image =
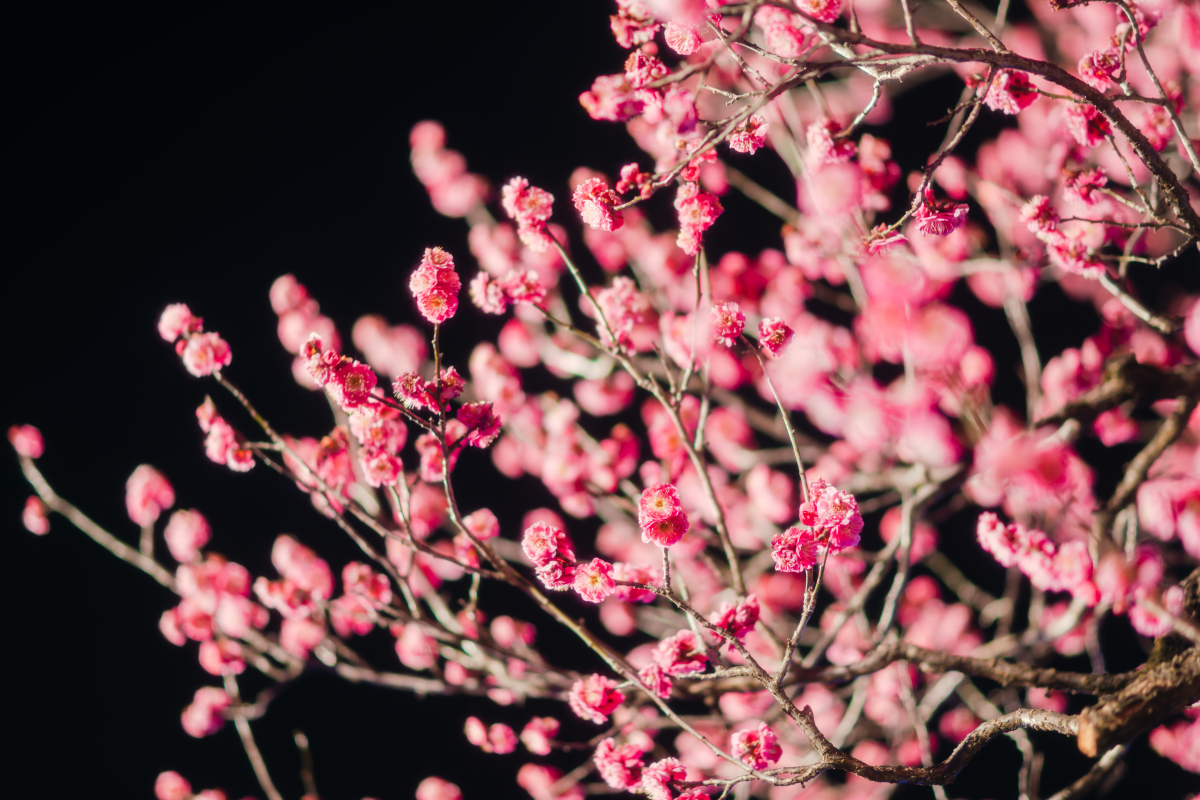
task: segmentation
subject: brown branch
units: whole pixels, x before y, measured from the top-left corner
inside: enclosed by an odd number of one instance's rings
[[[1103,412],[1129,402],[1144,406],[1159,400],[1189,394],[1200,394],[1200,364],[1185,365],[1166,370],[1150,365],[1138,363],[1133,355],[1126,353],[1112,358],[1106,363],[1101,383],[1081,396],[1065,404],[1052,414],[1037,421],[1034,426],[1057,425],[1069,419],[1076,419],[1083,425],[1088,426]]]
[[[1080,714],[1077,744],[1081,752],[1092,758],[1116,745],[1127,742],[1144,731],[1153,727],[1200,699],[1200,648],[1192,647],[1154,666],[1142,669],[1121,691],[1101,697],[1096,705],[1087,708]]]

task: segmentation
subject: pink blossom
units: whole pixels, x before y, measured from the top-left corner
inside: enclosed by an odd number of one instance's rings
[[[573,197],[573,203],[580,213],[585,224],[594,229],[612,231],[620,228],[623,223],[623,214],[614,208],[621,203],[619,196],[611,190],[605,180],[599,177],[593,177],[576,187]]]
[[[426,249],[419,265],[410,278],[409,286],[417,302],[418,309],[427,320],[435,324],[442,323],[453,317],[458,305],[458,294],[461,288],[461,282],[456,273],[452,256],[440,247]]]
[[[201,513],[194,510],[180,510],[173,513],[168,522],[164,531],[164,537],[173,558],[182,563],[197,561],[200,555],[199,550],[211,539],[211,530],[206,520]]]
[[[992,109],[1007,114],[1016,115],[1039,98],[1034,86],[1025,72],[1004,69],[1000,71],[994,78],[984,100],[985,105]]]
[[[627,121],[641,114],[645,107],[644,90],[635,90],[624,74],[597,76],[590,89],[579,96],[579,101],[592,119],[620,122]]]
[[[778,761],[782,752],[774,731],[764,723],[760,723],[757,729],[745,729],[736,731],[731,735],[730,746],[733,754],[750,767],[757,770],[767,769]]]
[[[400,459],[385,452],[377,452],[373,453],[364,447],[360,452],[360,463],[366,483],[372,487],[394,486],[398,483],[402,474],[403,466]]]
[[[158,325],[158,331],[164,340],[172,343],[182,335],[202,332],[202,319],[194,316],[185,304],[173,304],[167,306],[160,318]]]
[[[610,737],[602,741],[597,747],[593,757],[599,774],[609,786],[618,791],[637,791],[640,787],[641,776],[644,765],[642,758],[644,751],[632,743],[617,746],[614,739]]]
[[[671,800],[670,783],[685,780],[687,776],[687,769],[677,758],[666,758],[648,765],[643,769],[641,778],[642,790],[651,800]]]
[[[47,515],[47,507],[38,496],[29,496],[26,501],[22,514],[22,522],[25,528],[36,535],[44,535],[50,531],[50,525]]]
[[[669,698],[673,687],[673,682],[658,664],[650,664],[638,671],[638,678],[652,693],[663,699]]]
[[[189,800],[192,794],[191,784],[178,773],[173,771],[166,771],[159,774],[156,779],[154,789],[156,800]]]
[[[393,626],[392,633],[397,637],[395,648],[398,658],[405,667],[415,671],[431,669],[437,664],[437,655],[434,641],[425,635],[419,622],[410,622],[402,626]]]
[[[521,303],[539,307],[543,305],[549,290],[536,270],[532,269],[525,270],[512,270],[497,282],[508,300],[515,304]]]
[[[1048,243],[1056,242],[1063,239],[1063,235],[1058,228],[1060,217],[1058,213],[1050,203],[1050,199],[1043,195],[1037,195],[1030,199],[1020,210],[1019,219],[1040,239]]]
[[[842,126],[834,120],[825,118],[812,123],[806,130],[806,139],[808,144],[810,161],[815,165],[840,163],[848,161],[854,157],[858,149],[853,141],[837,135],[842,132]]]
[[[867,255],[873,256],[889,252],[891,249],[908,241],[907,237],[898,231],[893,231],[885,224],[878,224],[863,241],[863,246]]]
[[[716,611],[712,620],[714,625],[726,629],[740,641],[744,641],[745,637],[753,630],[760,617],[760,606],[756,595],[751,593],[735,605],[727,602],[720,605]]]
[[[329,620],[335,631],[339,636],[348,637],[353,634],[366,635],[374,629],[377,616],[373,605],[361,595],[346,594],[328,603]]]
[[[698,254],[702,235],[716,220],[724,210],[719,200],[713,195],[700,190],[697,184],[684,182],[679,189],[674,204],[679,214],[680,232],[677,241],[678,246],[686,253],[693,256]]]
[[[193,702],[184,709],[181,719],[184,730],[191,736],[198,738],[214,734],[224,726],[224,719],[220,713],[232,704],[226,691],[216,687],[202,687],[196,691]]]
[[[493,512],[485,508],[476,511],[463,518],[463,525],[477,538],[484,540],[494,538],[500,534],[499,522]]]
[[[624,700],[625,696],[617,687],[617,682],[598,674],[593,674],[574,683],[570,691],[568,701],[572,710],[580,717],[598,724],[603,724],[607,718]]]
[[[667,22],[664,32],[664,39],[668,47],[680,55],[689,55],[696,51],[702,43],[701,37],[695,26],[677,23],[673,20]]]
[[[491,403],[483,402],[465,404],[457,411],[457,419],[469,429],[466,435],[466,444],[480,448],[486,448],[499,436],[501,428],[500,420],[495,414]]]
[[[526,555],[537,567],[537,575],[547,588],[561,590],[574,586],[575,556],[572,543],[565,532],[544,522],[538,522],[524,530],[522,546]]]
[[[1121,60],[1119,52],[1114,50],[1098,50],[1085,55],[1079,60],[1077,68],[1080,77],[1083,81],[1099,91],[1105,91],[1114,79],[1114,75],[1120,70]]]
[[[431,776],[422,780],[418,786],[415,794],[416,800],[462,800],[462,795],[458,786],[439,777]]]
[[[811,482],[809,500],[800,506],[800,519],[802,523],[816,529],[823,538],[827,537],[832,554],[857,545],[863,525],[857,502],[851,494],[840,491],[818,478]]]
[[[934,200],[932,188],[927,188],[924,197],[924,201],[918,207],[914,215],[919,230],[925,235],[946,236],[961,227],[966,220],[969,206],[965,204],[957,204],[950,202],[944,203]]]
[[[759,322],[758,335],[759,343],[765,354],[772,358],[777,358],[781,356],[796,334],[782,319],[774,317],[772,318],[764,318]]]
[[[778,572],[803,572],[816,565],[825,549],[816,531],[792,526],[782,533],[774,536],[771,543],[773,556]]]
[[[644,542],[657,544],[661,547],[668,547],[674,545],[687,533],[690,524],[687,515],[681,511],[665,519],[654,520],[645,525],[641,526],[642,538]]]
[[[508,298],[504,290],[499,283],[493,281],[487,272],[481,270],[471,281],[469,285],[469,294],[474,305],[486,313],[500,315],[505,313],[508,303]]]
[[[218,676],[226,674],[241,674],[245,669],[246,665],[242,655],[241,645],[236,641],[225,638],[206,641],[201,643],[198,654],[198,659],[202,668],[211,675]]]
[[[517,783],[529,793],[533,800],[583,800],[584,794],[581,786],[577,784],[561,792],[556,792],[555,788],[562,776],[562,772],[556,768],[530,763],[522,766],[519,770],[517,776]]]
[[[193,376],[200,377],[208,375],[231,363],[231,351],[228,344],[214,332],[193,334],[189,336],[180,354],[185,367]]]
[[[327,562],[320,558],[311,550],[287,535],[280,535],[275,541],[271,555],[271,562],[284,578],[291,581],[299,588],[320,600],[328,599],[332,595],[333,585],[333,577]]]
[[[765,145],[769,123],[759,115],[752,115],[744,124],[734,129],[728,139],[729,146],[734,151],[751,154]]]
[[[34,459],[38,458],[44,453],[44,442],[41,432],[35,427],[31,425],[13,425],[7,431],[8,440],[19,456]]]
[[[552,717],[534,717],[526,724],[519,737],[522,744],[533,754],[545,756],[551,752],[551,741],[558,735],[560,724],[558,720]]]
[[[320,624],[310,619],[296,618],[283,620],[280,631],[280,645],[284,650],[302,660],[307,658],[310,651],[323,642],[326,636],[325,628]]]
[[[1092,105],[1085,103],[1068,103],[1065,112],[1066,125],[1067,129],[1081,147],[1092,147],[1100,144],[1113,134],[1111,125],[1106,117]]]
[[[130,519],[140,526],[152,525],[164,510],[171,507],[175,501],[174,491],[167,479],[159,472],[149,465],[143,464],[136,468],[126,483],[126,506]]]
[[[643,491],[639,500],[638,511],[638,519],[639,525],[645,526],[653,522],[668,519],[681,512],[681,508],[678,491],[674,485],[667,483],[659,483],[650,486]]]
[[[355,360],[343,356],[333,370],[329,380],[325,387],[330,396],[348,413],[374,402],[372,392],[377,382],[377,377],[370,367]]]
[[[620,179],[615,186],[615,191],[619,194],[624,194],[636,190],[641,197],[649,197],[653,190],[651,173],[641,171],[637,163],[633,162],[622,167],[620,171]]]
[[[840,15],[842,4],[842,0],[798,0],[796,6],[800,11],[821,22],[834,23]]]
[[[745,326],[745,315],[740,312],[737,303],[725,302],[712,305],[711,313],[711,322],[714,340],[728,347],[733,345],[742,334]]]
[[[574,584],[575,591],[587,602],[598,603],[614,593],[616,588],[612,575],[613,565],[599,558],[594,558],[591,562],[578,564],[575,569]]]
[[[1160,755],[1174,762],[1184,769],[1196,773],[1200,773],[1200,717],[1191,712],[1190,722],[1187,718],[1154,729],[1149,736],[1150,745]]]
[[[1075,231],[1064,238],[1051,242],[1048,249],[1048,253],[1051,263],[1063,271],[1080,275],[1087,278],[1097,279],[1106,272],[1105,265],[1095,257],[1083,239],[1081,231]]]
[[[1080,171],[1067,173],[1063,185],[1063,191],[1064,197],[1078,205],[1087,208],[1095,207],[1102,199],[1098,196],[1100,192],[1108,183],[1107,173],[1100,166]]]
[[[544,190],[530,185],[526,179],[516,176],[502,188],[502,204],[509,217],[518,223],[518,235],[521,241],[534,252],[545,252],[552,242],[545,231],[545,226],[552,213],[553,196]]]
[[[659,581],[657,570],[644,565],[625,562],[618,562],[613,565],[614,569],[613,576],[615,581],[625,581],[647,585],[657,585]],[[615,588],[615,595],[622,600],[629,602],[652,602],[657,595],[651,591],[618,584]]]
[[[692,630],[683,630],[659,642],[655,649],[655,661],[666,674],[675,676],[704,671],[708,661],[703,644]]]

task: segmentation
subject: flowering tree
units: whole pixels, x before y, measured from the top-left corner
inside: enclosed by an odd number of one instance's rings
[[[600,76],[578,101],[593,119],[623,123],[652,161],[576,171],[569,205],[518,176],[494,193],[430,121],[410,135],[412,167],[439,213],[467,221],[471,268],[441,247],[427,248],[408,281],[421,327],[361,317],[347,342],[294,275],[279,277],[268,297],[300,388],[326,393],[332,414],[317,437],[279,431],[236,385],[231,346],[182,303],[167,307],[157,326],[188,372],[214,387],[196,412],[207,458],[236,472],[268,468],[293,485],[362,552],[336,570],[300,538],[280,534],[269,550],[275,574],[256,575],[208,548],[217,543],[202,510],[176,510],[172,484],[143,464],[126,481],[127,514],[142,533],[135,547],[56,494],[37,463],[46,448],[36,427],[16,425],[8,433],[32,488],[23,524],[45,535],[52,511],[181,598],[161,616],[161,635],[191,649],[219,685],[200,687],[180,718],[190,736],[212,736],[232,721],[267,797],[280,798],[249,722],[268,710],[273,690],[319,662],[350,682],[485,697],[463,728],[468,744],[494,754],[532,753],[517,782],[536,800],[630,791],[658,800],[731,795],[879,797],[903,783],[943,788],[1008,735],[1021,750],[1020,793],[1038,795],[1039,731],[1072,738],[1094,765],[1055,796],[1080,796],[1100,786],[1141,733],[1161,756],[1200,773],[1200,450],[1200,306],[1181,296],[1156,304],[1138,299],[1138,272],[1187,269],[1198,242],[1196,108],[1200,103],[1200,11],[1180,2],[1033,5],[1034,25],[951,0],[945,5],[620,0],[610,30],[629,54],[620,73]],[[903,190],[889,143],[864,131],[919,79],[951,74],[964,86],[944,139]],[[503,478],[537,477],[558,507],[524,509],[520,527],[504,531],[495,509],[477,508],[455,467],[488,458]],[[710,254],[704,245],[728,191],[743,194],[783,220],[782,249]],[[1050,282],[1098,310],[1102,323],[1077,346],[1052,355],[1034,337],[1027,303]],[[1003,371],[974,335],[968,303],[1003,309],[1020,350],[1023,409],[996,402]],[[969,514],[976,552],[1008,572],[1000,588],[972,580],[938,542]],[[1150,655],[1137,671],[1109,673],[1098,640],[1106,619],[1145,638]],[[467,312],[507,317],[496,343],[478,342],[464,363],[448,363],[446,344]],[[566,663],[538,643],[537,626],[557,625],[591,650],[587,662]],[[562,701],[560,716],[529,716],[521,731],[484,719],[533,697]],[[770,159],[795,187],[794,204],[755,182],[734,165]],[[154,786],[159,800],[221,797],[167,771]],[[984,114],[1015,118],[969,157],[958,149]],[[391,637],[395,662],[370,664],[355,649],[356,637]],[[494,597],[505,584],[537,605],[538,619],[514,619]],[[672,194],[677,229],[656,233],[647,215],[660,193]],[[429,776],[418,800],[458,797],[455,785]],[[557,750],[576,760],[569,774],[542,761]],[[249,669],[265,686],[255,699],[240,690]],[[1091,671],[1069,668],[1087,652]]]

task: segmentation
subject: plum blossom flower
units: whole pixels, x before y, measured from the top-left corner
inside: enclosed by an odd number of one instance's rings
[[[611,190],[603,178],[593,177],[576,187],[573,197],[573,203],[580,213],[585,224],[594,229],[612,231],[621,227],[623,223],[623,214],[614,207],[620,204],[620,197]]]
[[[735,605],[727,602],[721,604],[717,609],[713,617],[713,624],[729,631],[740,641],[745,639],[746,635],[753,629],[760,617],[760,606],[756,595],[751,593]]]
[[[939,202],[934,199],[932,188],[928,187],[925,191],[924,200],[918,207],[914,215],[918,228],[924,235],[941,236],[948,235],[963,225],[966,220],[969,206],[965,204],[956,204],[952,202]]]
[[[863,525],[857,502],[851,494],[839,491],[819,478],[811,482],[808,500],[801,504],[799,511],[800,523],[808,528],[792,527],[772,538],[772,553],[777,569],[782,572],[801,572],[814,567],[827,552],[832,555],[857,545]]]
[[[50,525],[47,515],[47,508],[43,501],[37,496],[29,496],[26,501],[22,514],[22,523],[26,529],[37,535],[44,535],[50,531]]]
[[[156,800],[189,800],[192,796],[192,785],[178,773],[173,771],[166,771],[159,774],[156,779],[154,789]]]
[[[771,318],[764,318],[759,322],[758,337],[759,343],[764,353],[770,358],[779,358],[795,336],[795,332],[780,318],[773,317]]]
[[[211,539],[211,530],[207,521],[200,512],[194,510],[179,510],[173,513],[164,531],[164,536],[169,550],[177,562],[186,563],[199,560],[200,550]]]
[[[181,716],[181,720],[185,731],[191,736],[199,738],[216,733],[223,727],[225,721],[220,713],[231,705],[231,699],[224,690],[216,687],[202,687],[196,691],[192,703],[185,708]]]
[[[716,220],[724,210],[720,202],[714,195],[700,190],[698,183],[684,182],[679,188],[674,204],[679,214],[680,232],[677,241],[678,246],[686,253],[693,256],[698,254],[702,235]]]
[[[743,333],[745,325],[745,315],[739,311],[738,304],[731,302],[715,303],[711,310],[711,321],[714,340],[728,347],[732,346]]]
[[[7,431],[8,440],[19,456],[34,459],[38,458],[44,453],[44,440],[39,429],[31,425],[13,425]]]
[[[174,343],[181,335],[202,332],[202,318],[195,317],[186,304],[171,304],[163,311],[158,324],[158,330],[163,340]]]
[[[415,794],[416,800],[462,800],[461,790],[457,785],[436,776],[431,776],[422,780],[418,786]]]
[[[551,740],[558,735],[560,724],[558,720],[552,717],[534,717],[526,724],[519,737],[522,744],[533,754],[545,756],[551,752]]]
[[[575,564],[575,555],[572,544],[565,531],[543,522],[537,522],[525,530],[522,542],[523,549],[527,557],[535,564],[538,577],[547,588],[561,590],[574,586]]]
[[[646,766],[642,772],[642,791],[652,800],[671,800],[672,795],[669,786],[672,782],[685,780],[687,776],[687,769],[677,758],[666,758]]]
[[[208,375],[231,363],[231,351],[229,345],[214,332],[191,334],[180,354],[186,369],[194,376],[201,377]]]
[[[172,486],[162,474],[149,465],[143,464],[136,468],[126,483],[126,507],[131,520],[141,526],[153,525],[162,512],[174,504],[175,498]]]
[[[1084,103],[1068,103],[1065,114],[1067,129],[1075,139],[1081,147],[1092,147],[1100,144],[1113,134],[1111,125],[1106,117],[1092,105]]]
[[[578,564],[575,570],[574,589],[586,602],[598,603],[615,592],[616,586],[612,575],[613,565],[599,558],[594,558],[591,562]]]
[[[744,124],[734,129],[727,140],[732,150],[743,153],[752,154],[765,145],[769,123],[761,115],[752,115]]]
[[[426,248],[420,263],[410,278],[409,286],[416,300],[420,313],[430,322],[438,324],[446,321],[454,316],[458,305],[458,294],[461,288],[461,282],[456,272],[452,256],[440,247]]]
[[[664,38],[667,45],[679,55],[689,55],[697,50],[702,42],[701,36],[695,26],[678,23],[672,20],[667,22],[664,31]]]
[[[852,159],[857,152],[857,147],[853,141],[838,136],[843,127],[835,120],[824,118],[811,124],[806,130],[806,138],[809,149],[809,160],[815,164],[830,164],[846,162]]]
[[[468,430],[466,437],[466,444],[480,448],[486,448],[499,436],[501,428],[500,419],[494,412],[491,403],[483,402],[465,404],[458,409],[457,418]]]
[[[747,765],[757,770],[767,769],[778,761],[782,752],[775,733],[767,724],[761,722],[757,729],[745,729],[733,732],[730,741],[730,746],[734,755]]]
[[[545,231],[546,224],[552,213],[553,195],[540,188],[531,186],[525,178],[515,177],[501,189],[502,205],[507,213],[518,224],[518,236],[523,243],[533,251],[538,253],[545,252],[552,242]]]
[[[593,674],[574,683],[570,691],[568,701],[571,708],[579,717],[602,725],[611,713],[624,701],[625,696],[617,687],[617,682],[599,674]]]
[[[598,772],[609,786],[616,790],[634,792],[639,790],[644,762],[642,758],[644,751],[632,742],[618,746],[611,737],[602,741],[597,747],[593,757]]]
[[[993,80],[984,100],[985,105],[992,109],[1006,114],[1015,115],[1030,105],[1039,98],[1036,89],[1025,72],[1005,69],[1000,71]]]
[[[683,630],[674,635],[663,640],[654,648],[655,662],[667,675],[675,676],[704,671],[708,661],[703,644],[692,630]]]

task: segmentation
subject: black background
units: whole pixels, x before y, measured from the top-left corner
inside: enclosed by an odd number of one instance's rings
[[[337,322],[345,339],[359,314],[380,312],[393,323],[415,320],[406,279],[424,247],[442,244],[468,263],[464,223],[437,216],[408,166],[407,130],[426,117],[445,122],[450,145],[496,184],[519,172],[554,193],[566,221],[569,171],[582,164],[612,173],[640,155],[620,126],[590,121],[574,99],[597,74],[616,72],[625,54],[607,36],[607,2],[407,4],[401,9],[230,11],[198,6],[131,12],[32,5],[10,8],[0,29],[5,72],[3,183],[9,195],[0,340],[8,354],[1,425],[30,422],[44,431],[48,451],[39,463],[59,492],[120,536],[137,539],[123,507],[124,480],[138,463],[152,463],[172,479],[180,508],[200,508],[214,527],[212,547],[262,574],[273,537],[291,531],[338,566],[354,556],[334,527],[267,469],[240,476],[205,460],[193,410],[216,385],[189,377],[153,326],[166,303],[185,302],[233,346],[232,377],[280,429],[318,437],[329,428],[325,400],[295,387],[266,296],[274,277],[293,271]],[[178,769],[198,789],[221,785],[231,798],[260,793],[233,729],[196,741],[181,731],[178,715],[198,686],[217,683],[196,664],[194,643],[178,649],[159,637],[155,624],[174,597],[147,577],[116,562],[57,517],[48,537],[32,537],[17,522],[26,491],[13,459],[0,459],[7,617],[3,646],[7,693],[6,787],[36,787],[55,796],[148,797],[157,772]],[[413,696],[343,683],[314,669],[280,695],[255,730],[277,783],[288,798],[302,793],[290,731],[302,727],[311,739],[322,798],[410,797],[417,782],[431,772],[455,780],[469,797],[523,795],[512,779],[523,758],[473,754],[460,731],[466,714],[519,724],[532,713],[562,714],[562,706],[534,704],[512,715],[480,700]],[[716,251],[779,246],[778,224],[732,196],[709,244]],[[1033,305],[1047,354],[1077,343],[1097,324],[1093,312],[1063,302],[1051,287]],[[509,521],[549,499],[535,482],[490,481],[459,487]],[[1016,755],[998,743],[951,794],[1012,796]],[[466,307],[446,330],[448,351],[461,359],[469,345],[497,329]],[[957,95],[956,83],[935,81],[908,99],[910,113],[936,119]],[[993,348],[1015,406],[1024,403],[1012,379],[1016,348],[998,337]],[[1086,766],[1068,747],[1055,749],[1064,777],[1046,784],[1050,792]],[[957,294],[975,317],[978,331],[1004,326],[1003,316]],[[906,170],[925,160],[927,149],[904,150],[904,133],[887,131]],[[757,161],[758,178],[787,196],[776,162]],[[1179,786],[1184,773],[1157,760],[1153,768]],[[500,597],[495,607],[535,619],[535,614]],[[553,640],[564,663],[576,656],[573,644]],[[389,665],[387,641],[364,649]],[[566,731],[582,738],[594,732],[565,718]],[[483,474],[464,459],[464,479]],[[929,147],[925,129],[908,133]],[[1138,664],[1137,651],[1116,665]]]

